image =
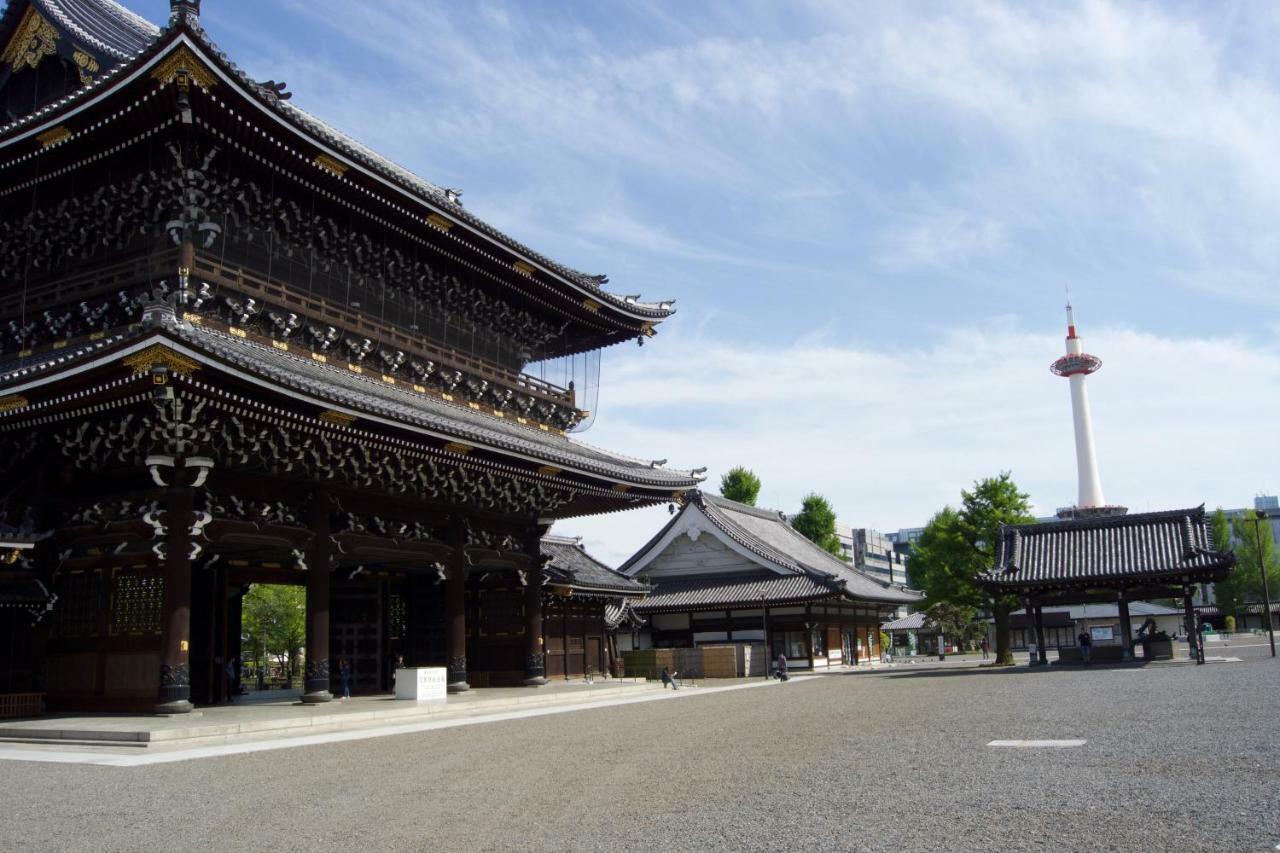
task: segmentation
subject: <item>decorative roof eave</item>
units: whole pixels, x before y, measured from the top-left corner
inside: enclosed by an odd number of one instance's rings
[[[670,605],[650,606],[642,602],[636,606],[637,613],[647,615],[658,613],[720,611],[727,609],[757,609],[761,607],[760,601],[726,600],[721,602],[703,603],[692,605]],[[805,597],[798,597],[767,601],[764,606],[770,609],[816,603],[841,598],[837,594],[828,593]]]
[[[138,339],[118,348],[109,348],[87,360],[70,362],[63,369],[39,373],[28,380],[4,389],[4,397],[21,396],[67,378],[114,365],[137,354],[158,346],[186,361],[210,365],[219,371],[251,385],[288,396],[318,409],[430,438],[448,444],[464,437],[471,448],[531,466],[530,475],[553,482],[558,480],[537,473],[537,468],[546,464],[547,459],[517,448],[504,446],[471,434],[461,436],[354,408],[295,389],[281,386],[238,367],[215,359],[163,329],[156,329]],[[619,498],[625,496],[613,487],[621,481],[629,487],[625,497],[632,502],[660,503],[671,500],[672,489],[692,488],[698,482],[691,476],[685,481],[647,482],[627,475],[621,470],[592,470],[590,466],[565,454],[557,454],[556,465],[562,472],[600,483],[602,492]],[[26,411],[24,406],[14,411]]]
[[[1074,578],[1022,579],[1017,572],[982,573],[974,579],[979,586],[993,592],[1013,593],[1020,592],[1030,593],[1051,590],[1123,589],[1154,585],[1165,585],[1174,586],[1186,583],[1216,582],[1226,578],[1236,563],[1235,556],[1229,553],[1211,563],[1193,567],[1181,567],[1157,573],[1138,572],[1119,574],[1085,576]]]
[[[174,52],[185,47],[193,52],[213,73],[255,107],[266,118],[300,136],[345,173],[352,168],[379,185],[426,209],[425,219],[442,217],[464,227],[469,234],[514,256],[513,269],[539,271],[561,287],[572,289],[577,304],[603,306],[641,328],[643,334],[651,334],[653,326],[676,312],[673,308],[630,301],[605,291],[586,274],[577,273],[537,253],[461,208],[429,197],[431,184],[395,165],[299,109],[268,96],[219,49],[199,25],[182,16],[158,32],[155,43],[130,61],[114,67],[90,84],[39,110],[0,128],[0,150],[58,126],[142,76]],[[324,139],[320,128],[328,129],[336,139]],[[338,150],[341,143],[351,150]]]

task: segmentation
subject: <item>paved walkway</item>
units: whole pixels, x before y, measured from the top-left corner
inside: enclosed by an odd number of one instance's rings
[[[482,688],[448,696],[444,703],[415,703],[384,695],[359,697],[313,705],[300,703],[298,691],[267,691],[250,694],[235,703],[199,708],[193,713],[167,716],[115,714],[53,714],[38,718],[0,722],[0,743],[30,742],[129,747],[150,747],[198,743],[205,744],[258,735],[282,736],[347,730],[364,727],[407,723],[427,718],[447,718],[550,706],[566,706],[638,695],[661,689],[661,684],[635,679],[624,679],[593,682],[552,683],[541,687]]]

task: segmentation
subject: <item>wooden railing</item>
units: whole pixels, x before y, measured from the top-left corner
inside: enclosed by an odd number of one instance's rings
[[[455,349],[438,346],[395,326],[381,322],[323,298],[299,294],[282,283],[237,266],[196,255],[193,278],[231,287],[240,293],[353,334],[358,334],[439,363],[441,367],[461,370],[499,384],[562,405],[575,406],[573,391]],[[26,288],[0,295],[0,318],[35,317],[45,310],[89,300],[146,282],[167,280],[173,288],[176,284],[179,249],[173,248],[131,256],[64,275],[55,275]]]
[[[365,314],[334,303],[324,298],[301,294],[279,282],[240,267],[197,256],[194,265],[193,278],[231,287],[242,294],[282,308],[353,334],[358,334],[434,361],[444,367],[451,367],[562,405],[574,406],[573,392],[525,374],[505,369],[487,360],[450,348],[436,346],[395,326],[374,320]]]
[[[44,714],[44,692],[27,692],[25,693],[16,693],[0,694],[0,719],[37,716]]]

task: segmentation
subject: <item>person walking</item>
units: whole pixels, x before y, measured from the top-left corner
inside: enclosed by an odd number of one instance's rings
[[[225,679],[226,687],[225,694],[229,702],[235,702],[235,695],[237,687],[237,678],[238,672],[237,659],[233,657],[227,661],[225,668]]]
[[[776,676],[780,680],[785,682],[789,679],[788,670],[788,661],[785,652],[780,652],[776,662],[776,668],[775,672]]]
[[[678,673],[670,673],[666,667],[663,667],[660,675],[664,690],[669,684],[673,690],[678,690],[680,685],[677,679]]]
[[[1091,665],[1091,649],[1092,643],[1091,636],[1087,630],[1083,630],[1077,637],[1080,648],[1082,661],[1086,665]]]
[[[980,645],[982,656],[982,660],[988,660],[989,650],[989,641],[985,636],[981,641]]]
[[[339,676],[341,692],[341,698],[348,701],[351,697],[350,688],[350,678],[351,674],[350,667],[346,659],[342,658],[339,662]]]

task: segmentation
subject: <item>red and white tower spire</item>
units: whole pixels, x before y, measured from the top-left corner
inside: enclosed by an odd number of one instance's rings
[[[1100,370],[1103,361],[1096,356],[1083,352],[1080,338],[1077,334],[1071,303],[1066,304],[1067,324],[1066,353],[1053,362],[1050,368],[1053,373],[1069,379],[1071,396],[1078,475],[1078,500],[1076,506],[1060,512],[1059,516],[1124,514],[1125,507],[1110,506],[1106,504],[1098,471],[1090,411],[1085,382],[1086,376]]]

